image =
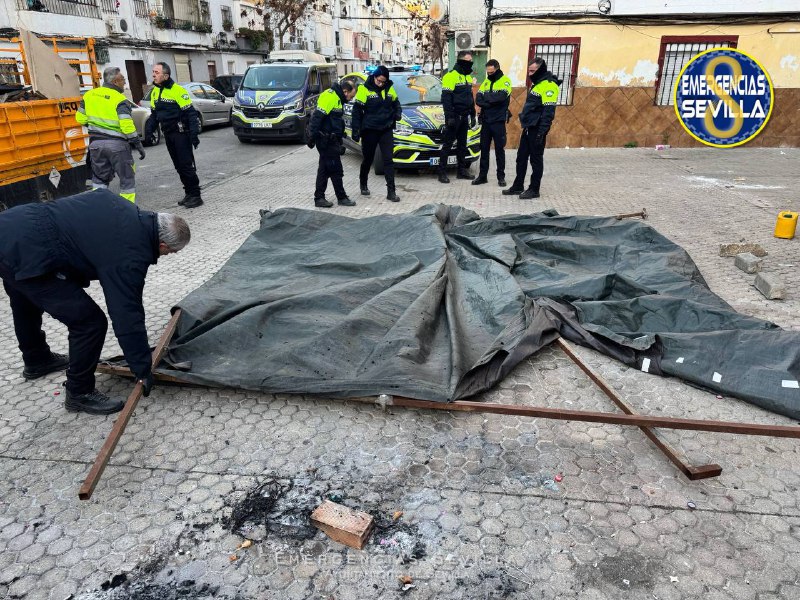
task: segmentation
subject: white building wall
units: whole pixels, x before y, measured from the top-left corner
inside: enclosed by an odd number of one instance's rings
[[[800,11],[800,2],[795,0],[614,0],[608,0],[610,4],[609,15],[628,15],[699,14],[705,13],[716,14],[750,14]],[[496,0],[492,15],[506,13],[576,13],[599,14],[598,2],[566,2],[562,0]],[[464,0],[452,0],[450,11],[461,11],[460,5],[468,3]]]

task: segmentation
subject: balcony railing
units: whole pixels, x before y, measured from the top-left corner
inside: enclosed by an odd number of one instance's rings
[[[89,18],[100,18],[101,16],[96,0],[17,0],[17,6],[19,10],[27,10],[40,12],[44,12]]]
[[[149,6],[147,0],[133,0],[135,16],[142,17],[150,17],[150,12]]]
[[[193,31],[201,33],[212,33],[212,26],[210,22],[206,22],[178,19],[157,15],[152,19],[155,26],[160,29],[167,29],[189,31]]]
[[[103,13],[119,13],[118,0],[100,0],[101,9]]]

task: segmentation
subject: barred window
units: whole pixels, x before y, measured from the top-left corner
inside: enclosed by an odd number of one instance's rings
[[[134,8],[135,12],[135,16],[144,17],[150,17],[150,11],[147,0],[133,0]]]
[[[529,45],[528,65],[538,56],[545,60],[549,71],[563,81],[560,87],[557,105],[571,105],[573,101],[574,88],[577,75],[580,46],[580,38],[531,38]],[[531,81],[527,81],[528,86]]]
[[[682,69],[696,55],[706,50],[719,47],[737,48],[738,36],[662,36],[658,64],[659,68],[656,83],[655,105],[674,106],[674,87]]]
[[[17,0],[17,7],[21,10],[29,10],[41,12],[45,12],[90,18],[100,18],[101,14],[98,6],[95,0]]]

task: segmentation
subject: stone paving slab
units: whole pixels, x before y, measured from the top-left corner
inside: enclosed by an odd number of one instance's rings
[[[800,598],[800,446],[793,440],[673,431],[659,433],[694,464],[717,462],[724,468],[720,478],[690,483],[634,428],[489,415],[402,410],[320,397],[259,394],[236,390],[162,386],[141,402],[91,501],[79,502],[76,493],[114,420],[64,412],[59,375],[24,383],[7,301],[0,303],[0,469],[0,598],[61,600],[208,598],[354,598]],[[742,312],[800,331],[800,242],[771,237],[779,210],[799,210],[796,149],[569,150],[548,150],[542,199],[527,202],[501,195],[496,185],[439,184],[431,173],[398,175],[399,205],[387,202],[374,175],[371,198],[356,196],[358,157],[345,155],[346,184],[359,206],[332,210],[357,217],[410,210],[431,202],[458,203],[487,216],[555,208],[562,213],[609,215],[648,209],[650,223],[692,254],[712,290]],[[189,248],[152,268],[145,290],[148,330],[154,343],[168,319],[170,307],[212,275],[258,224],[260,209],[310,205],[317,153],[304,148],[204,190],[205,206],[188,212],[171,201],[140,201],[143,207],[187,214],[194,234]],[[731,398],[721,398],[678,381],[642,373],[584,348],[577,351],[639,412],[683,417],[783,424],[793,422]],[[614,411],[610,401],[557,349],[549,348],[523,362],[482,400],[563,408]],[[308,526],[307,517],[323,496],[375,515],[379,526],[363,552],[341,546]],[[788,291],[786,301],[768,301],[752,286],[753,278],[735,268],[733,258],[719,257],[720,243],[757,242],[767,250],[763,270],[780,275]],[[108,394],[128,395],[130,382],[102,375],[97,385]],[[54,350],[67,350],[64,329],[47,317],[45,325]],[[103,355],[120,352],[110,334]],[[411,576],[414,587],[404,591],[400,576]],[[103,307],[102,292],[93,284],[91,293]],[[254,546],[236,550],[247,537]]]

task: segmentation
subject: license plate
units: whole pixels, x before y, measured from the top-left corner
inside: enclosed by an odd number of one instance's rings
[[[458,161],[457,156],[448,156],[447,163],[449,165],[457,165]],[[440,157],[434,157],[428,160],[431,166],[438,166],[440,162]]]
[[[272,128],[273,124],[268,122],[254,122],[250,124],[252,125],[251,126],[255,128]]]

